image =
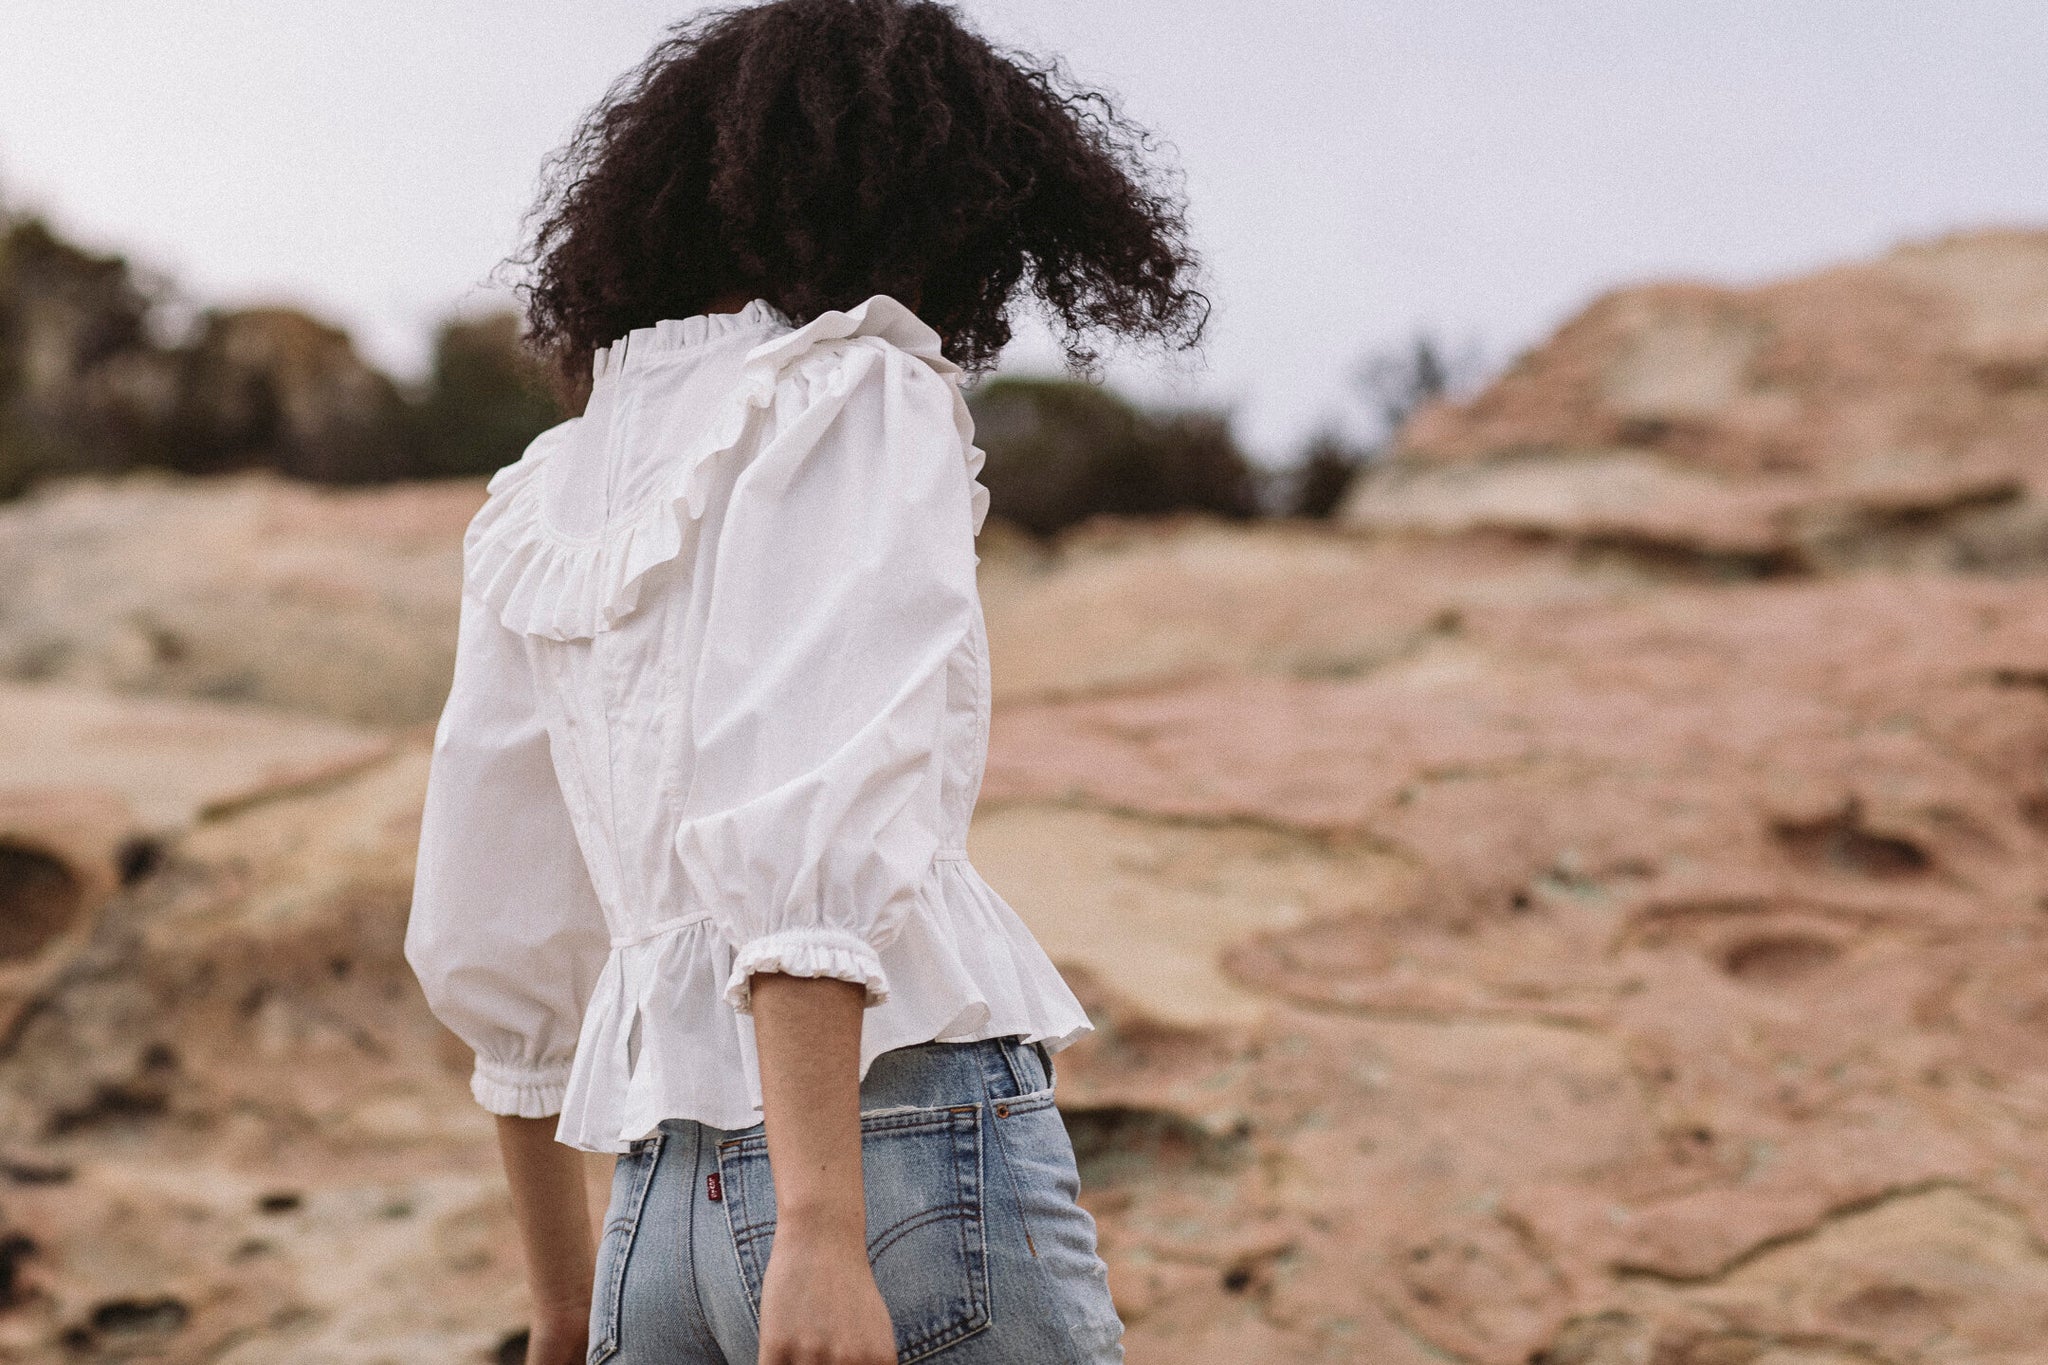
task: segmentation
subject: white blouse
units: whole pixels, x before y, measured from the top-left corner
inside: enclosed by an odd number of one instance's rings
[[[842,978],[866,989],[860,1066],[901,1045],[1017,1034],[1059,1049],[1089,1030],[1086,1015],[1026,927],[969,863],[963,844],[985,764],[990,688],[974,543],[987,507],[970,417],[937,335],[899,302],[879,296],[796,328],[770,305],[658,323],[599,351],[587,411],[547,432],[495,476],[466,536],[456,675],[434,739],[406,951],[435,1014],[476,1051],[473,1094],[493,1113],[559,1117],[559,1140],[585,1150],[618,1152],[671,1116],[730,1130],[760,1121],[760,1090],[747,993],[753,972]]]

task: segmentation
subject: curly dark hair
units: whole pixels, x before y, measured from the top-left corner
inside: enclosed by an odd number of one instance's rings
[[[1093,368],[1101,333],[1186,348],[1198,344],[1208,315],[1177,179],[1156,165],[1157,144],[1104,94],[1076,87],[1059,63],[999,51],[936,0],[776,0],[698,15],[672,28],[641,65],[620,79],[549,165],[523,264],[530,340],[572,388],[588,380],[591,353],[635,328],[702,312],[722,299],[764,298],[798,322],[886,293],[910,305],[943,336],[947,356],[971,371],[987,370],[1011,336],[1012,304],[1022,285],[1042,303],[1074,368]]]

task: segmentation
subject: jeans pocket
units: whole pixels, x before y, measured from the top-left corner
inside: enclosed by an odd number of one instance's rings
[[[881,1111],[861,1118],[868,1255],[895,1331],[899,1365],[926,1358],[990,1326],[991,1316],[984,1210],[984,1132],[980,1105]],[[726,1211],[748,1301],[758,1320],[761,1291],[776,1229],[773,1181],[764,1135],[757,1131],[719,1144],[718,1159]]]
[[[605,1227],[597,1250],[588,1365],[601,1365],[619,1352],[625,1276],[641,1215],[666,1135],[661,1133],[634,1145],[617,1159]]]

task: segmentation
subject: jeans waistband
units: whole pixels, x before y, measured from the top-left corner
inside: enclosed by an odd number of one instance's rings
[[[934,1042],[892,1050],[875,1058],[861,1087],[862,1110],[903,1107],[930,1107],[1015,1098],[1050,1089],[1052,1080],[1044,1049],[1013,1036],[959,1043]]]
[[[1050,1091],[1056,1078],[1050,1053],[1043,1045],[1012,1035],[999,1038],[964,1042],[933,1042],[894,1049],[875,1057],[860,1088],[860,1106],[863,1113],[883,1109],[940,1107],[1006,1100]],[[685,1131],[691,1123],[671,1118],[660,1126],[670,1133]]]

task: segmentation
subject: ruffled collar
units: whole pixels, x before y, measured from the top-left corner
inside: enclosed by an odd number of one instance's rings
[[[706,426],[706,440],[673,461],[660,491],[593,540],[569,540],[552,532],[542,514],[541,470],[549,454],[565,445],[579,418],[541,433],[519,460],[502,468],[487,482],[487,499],[464,534],[464,571],[466,586],[514,631],[556,639],[586,638],[615,627],[637,604],[639,582],[648,572],[680,554],[687,525],[703,514],[716,463],[741,443],[755,413],[771,405],[778,382],[791,365],[821,344],[866,336],[885,340],[954,381],[954,409],[972,488],[972,528],[978,536],[988,509],[988,492],[978,480],[986,455],[973,441],[973,421],[958,385],[961,369],[944,356],[940,335],[898,300],[877,294],[851,310],[825,312],[799,328],[767,301],[755,300],[737,314],[699,314],[635,330],[595,355],[595,382],[610,383],[660,355],[754,329],[767,334],[746,353],[725,410]]]
[[[744,332],[759,331],[789,331],[795,326],[791,319],[773,304],[757,297],[737,312],[699,314],[679,319],[661,320],[652,326],[635,329],[608,346],[598,348],[593,357],[593,378],[602,379],[627,372],[657,355],[670,353]]]

